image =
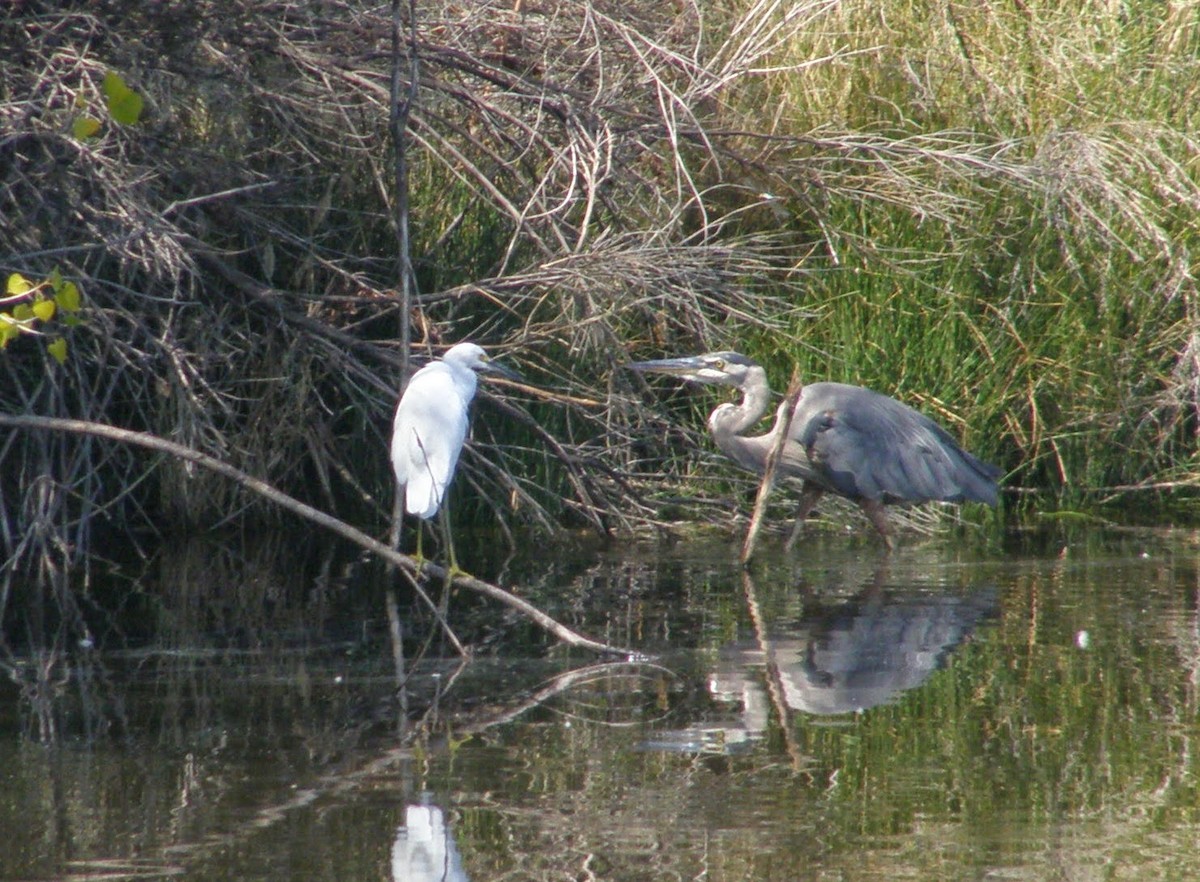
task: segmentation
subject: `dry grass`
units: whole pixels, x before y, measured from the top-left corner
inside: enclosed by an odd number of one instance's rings
[[[318,504],[356,518],[379,519],[391,496],[383,443],[400,379],[387,145],[388,22],[375,8],[349,3],[322,4],[196,3],[188,13],[114,2],[46,15],[11,15],[2,25],[20,51],[0,99],[6,223],[0,235],[6,270],[38,276],[57,266],[86,292],[86,322],[71,333],[71,359],[59,370],[33,340],[6,351],[4,408],[144,428],[217,456]],[[553,525],[565,507],[599,528],[651,516],[615,438],[629,435],[630,395],[604,387],[625,348],[718,339],[724,324],[780,331],[798,311],[786,294],[801,279],[793,235],[760,232],[746,217],[762,207],[758,194],[727,182],[725,168],[753,169],[757,160],[707,128],[708,107],[805,20],[790,13],[769,28],[735,28],[709,59],[699,11],[582,4],[525,10],[499,4],[420,9],[421,91],[411,124],[414,252],[422,292],[414,320],[417,358],[464,337],[485,341],[527,373],[532,389],[487,389],[463,480],[501,516]],[[170,462],[156,464],[74,438],[11,438],[2,457],[7,552],[23,558],[31,522],[53,523],[66,548],[88,549],[99,514],[114,526],[182,527],[240,517],[250,504],[234,488]],[[108,68],[118,68],[147,101],[144,123],[106,126],[83,142],[69,136],[73,117],[103,107],[98,84]],[[33,512],[28,494],[36,475],[55,488]]]
[[[1196,248],[1196,21],[1180,6],[1087,7],[757,1],[728,4],[420,4],[420,93],[411,121],[412,250],[421,294],[413,318],[417,359],[465,337],[485,342],[527,374],[529,386],[485,388],[464,467],[464,515],[553,526],[566,520],[608,530],[657,519],[664,479],[692,480],[701,439],[692,399],[670,416],[619,369],[627,356],[734,346],[764,359],[782,378],[796,360],[812,375],[871,384],[924,406],[1031,486],[1106,486],[1189,480],[1200,382],[1193,252]],[[0,93],[1,270],[44,276],[55,266],[82,285],[90,308],[62,369],[31,339],[4,351],[3,409],[111,422],[188,443],[352,520],[383,525],[392,491],[383,446],[399,382],[398,302],[388,139],[389,21],[375,5],[231,0],[163,7],[113,0],[78,10],[8,13],[0,33],[14,49]],[[74,552],[91,547],[97,527],[178,526],[240,517],[249,503],[226,484],[78,439],[22,437],[0,447],[0,505],[9,559],[45,552],[30,535]],[[145,122],[78,141],[69,132],[79,106],[100,107],[99,82],[112,67],[147,99]],[[690,514],[711,512],[728,488],[697,485]]]

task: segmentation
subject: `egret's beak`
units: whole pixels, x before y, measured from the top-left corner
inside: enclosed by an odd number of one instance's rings
[[[631,370],[647,373],[657,373],[680,377],[687,379],[700,380],[698,373],[708,365],[703,356],[689,356],[630,363],[627,367]]]
[[[524,378],[517,372],[513,369],[497,361],[489,359],[479,366],[479,371],[498,375],[517,382],[523,382]]]

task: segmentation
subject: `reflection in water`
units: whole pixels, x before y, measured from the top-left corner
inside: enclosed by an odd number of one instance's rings
[[[829,715],[860,711],[897,699],[902,692],[919,687],[995,605],[995,592],[984,591],[968,596],[888,595],[872,590],[854,600],[807,610],[801,621],[791,628],[772,629],[765,646],[757,640],[738,642],[722,649],[718,666],[710,682],[714,694],[740,693],[750,712],[766,708],[765,698],[746,700],[747,692],[754,690],[756,681],[749,677],[750,669],[761,666],[769,653],[789,708],[812,714]]]
[[[455,613],[488,640],[461,673],[455,656],[409,657],[410,722],[401,728],[380,592],[365,585],[251,565],[256,558],[196,554],[141,587],[143,631],[91,625],[101,647],[87,678],[77,667],[86,654],[69,650],[73,680],[58,666],[35,671],[33,655],[0,657],[53,688],[59,746],[44,747],[18,683],[0,678],[0,879],[303,879],[313,882],[390,879],[566,880],[803,880],[1120,878],[1166,882],[1199,878],[1200,540],[1189,532],[1186,544],[1056,548],[1053,554],[972,559],[939,545],[895,556],[877,579],[877,558],[814,536],[804,558],[763,558],[757,592],[725,549],[687,542],[658,551],[614,547],[556,599],[569,621],[661,653],[663,665],[578,665],[600,660],[554,649],[483,605],[459,604]],[[121,723],[108,738],[78,721],[92,707]],[[862,707],[891,700],[859,715],[811,716],[813,710]],[[649,745],[640,742],[669,726],[693,728]]]
[[[392,852],[392,875],[394,882],[467,882],[467,876],[463,868],[461,856],[446,824],[443,810],[424,799],[421,804],[407,805],[405,824],[397,829]]]
[[[651,749],[735,753],[752,745],[766,731],[773,703],[777,712],[797,711],[820,716],[853,713],[898,700],[903,693],[921,686],[983,619],[996,611],[997,594],[990,588],[963,595],[931,594],[926,586],[915,592],[880,588],[877,579],[854,599],[808,603],[798,622],[788,626],[761,624],[758,636],[724,646],[709,680],[709,692],[719,700],[742,703],[739,720],[660,734]],[[753,584],[747,581],[748,600],[755,609]]]

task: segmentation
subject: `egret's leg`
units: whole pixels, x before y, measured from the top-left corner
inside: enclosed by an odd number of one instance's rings
[[[797,540],[804,526],[806,520],[824,494],[824,490],[816,485],[806,481],[803,485],[802,492],[796,509],[794,526],[785,545],[785,550],[790,550]]]
[[[862,500],[858,503],[882,538],[885,546],[889,552],[894,550],[893,531],[887,516],[884,504],[878,500]]]
[[[445,499],[439,513],[439,518],[443,536],[443,541],[447,549],[448,571],[448,580],[452,580],[454,576],[464,572],[458,565],[452,537],[450,522],[448,499]]]
[[[400,486],[394,496],[393,507],[389,532],[389,547],[399,550],[402,534],[403,524],[404,488]]]
[[[445,574],[439,605],[439,612],[444,618],[448,613],[449,603],[453,580],[461,571],[458,566],[451,533],[448,508],[445,499],[438,515],[442,534],[443,544],[446,550],[448,563]]]
[[[422,550],[422,544],[424,520],[417,517],[415,526],[416,534],[416,547],[414,556],[418,563],[418,574],[425,560]]]

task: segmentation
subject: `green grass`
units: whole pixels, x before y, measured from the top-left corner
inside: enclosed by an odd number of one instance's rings
[[[786,339],[756,334],[746,347],[770,364],[778,388],[795,362],[805,377],[847,381],[880,388],[941,419],[972,448],[1010,469],[1009,483],[1046,491],[1035,505],[1098,499],[1115,486],[1193,479],[1199,368],[1195,356],[1198,297],[1192,256],[1200,250],[1200,143],[1194,138],[1200,78],[1200,17],[1159,3],[969,4],[890,2],[843,4],[779,53],[778,66],[841,55],[758,83],[731,112],[754,117],[769,94],[779,134],[809,139],[775,160],[806,184],[788,202],[798,236],[821,229],[826,259],[810,264],[803,305],[819,316],[795,323]],[[1118,507],[1139,507],[1153,497],[1119,494]]]

